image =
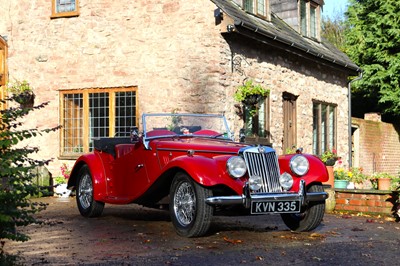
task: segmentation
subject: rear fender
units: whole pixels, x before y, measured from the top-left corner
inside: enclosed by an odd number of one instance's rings
[[[79,171],[83,165],[88,165],[92,177],[94,193],[93,195],[95,200],[100,201],[105,197],[107,192],[106,185],[106,171],[104,167],[103,159],[107,159],[107,154],[104,154],[105,158],[96,152],[94,153],[86,154],[79,157],[75,163],[72,169],[68,182],[68,187],[74,189],[75,189]]]

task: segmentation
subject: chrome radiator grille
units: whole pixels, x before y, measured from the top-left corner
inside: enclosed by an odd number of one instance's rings
[[[260,176],[262,180],[262,187],[258,191],[252,192],[255,193],[278,192],[283,192],[279,182],[280,171],[279,170],[279,166],[276,154],[272,149],[266,153],[264,150],[257,147],[252,147],[252,148],[245,150],[243,154],[246,164],[248,171],[249,176]]]

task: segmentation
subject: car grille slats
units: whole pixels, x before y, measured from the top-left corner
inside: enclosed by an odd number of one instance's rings
[[[252,192],[255,193],[279,192],[283,192],[279,182],[279,177],[280,175],[279,170],[279,166],[276,154],[274,151],[264,152],[265,151],[260,151],[256,148],[252,148],[243,152],[244,157],[248,171],[249,176],[260,176],[262,180],[262,187],[258,191]]]

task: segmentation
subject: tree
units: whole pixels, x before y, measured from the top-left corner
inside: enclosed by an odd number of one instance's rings
[[[324,17],[322,20],[322,37],[332,44],[337,48],[342,51],[344,51],[345,39],[344,35],[345,31],[346,24],[343,16],[342,15],[341,17],[339,13],[336,13],[332,18],[328,17],[328,18]]]
[[[396,0],[350,0],[347,13],[347,28],[345,34],[346,40],[345,47],[345,51],[353,61],[363,69],[363,79],[354,83],[353,96],[353,100],[355,115],[361,115],[360,112],[377,111],[392,117],[400,117],[400,26],[400,1]]]
[[[47,164],[50,160],[38,160],[32,159],[29,155],[37,152],[39,148],[17,145],[21,141],[29,139],[39,134],[47,133],[58,129],[58,127],[47,129],[21,129],[22,124],[19,120],[32,111],[44,108],[48,104],[46,103],[31,108],[17,107],[11,107],[0,111],[0,263],[1,265],[10,263],[11,256],[7,257],[4,251],[4,239],[16,241],[25,241],[30,238],[18,230],[18,227],[37,222],[33,214],[44,209],[45,205],[41,203],[31,201],[29,196],[39,195],[40,189],[33,181],[33,175],[31,170],[36,167]],[[12,97],[6,100],[1,100],[2,103],[11,102],[15,102],[17,95],[13,95]]]

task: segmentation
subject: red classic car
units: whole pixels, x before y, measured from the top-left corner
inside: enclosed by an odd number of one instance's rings
[[[320,223],[324,214],[325,200],[328,196],[321,183],[328,180],[326,168],[317,156],[299,153],[277,157],[273,148],[266,146],[248,145],[233,141],[233,136],[223,115],[188,114],[144,114],[142,118],[143,132],[139,135],[138,128],[133,128],[128,137],[94,139],[94,152],[82,156],[76,161],[68,182],[69,187],[76,190],[76,199],[79,212],[86,217],[101,216],[105,203],[118,204],[134,203],[149,207],[159,207],[160,202],[168,199],[170,216],[177,233],[182,236],[193,237],[204,235],[209,228],[212,217],[216,211],[237,209],[249,214],[257,214],[278,213],[289,228],[296,231],[309,231],[315,229]]]

